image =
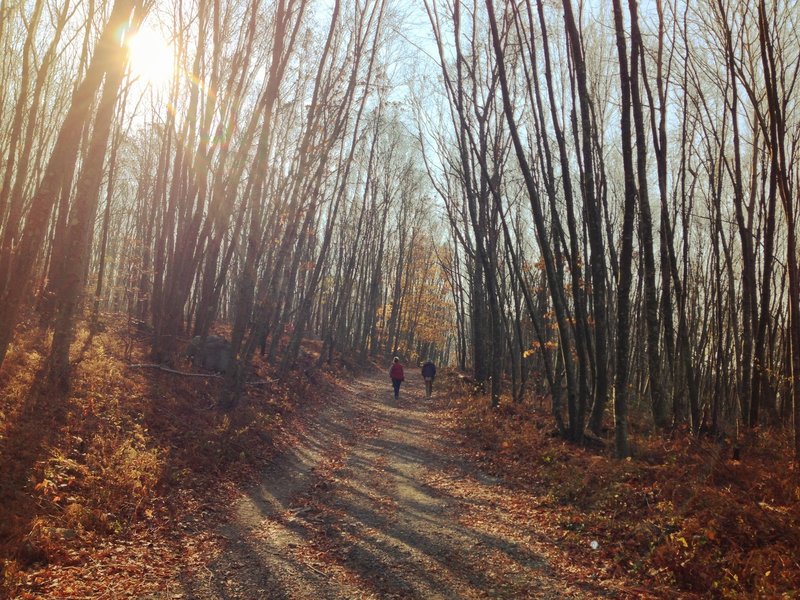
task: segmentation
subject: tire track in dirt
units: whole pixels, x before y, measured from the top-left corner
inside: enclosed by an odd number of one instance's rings
[[[387,376],[375,373],[352,383],[311,418],[296,445],[275,460],[260,485],[235,503],[232,520],[221,531],[226,547],[209,567],[184,580],[185,598],[345,599],[362,598],[624,598],[647,597],[646,593],[627,591],[617,583],[586,579],[586,569],[574,569],[569,557],[546,532],[540,532],[530,516],[534,500],[473,468],[459,457],[444,417],[445,401],[424,399],[422,379],[411,376],[395,402]]]

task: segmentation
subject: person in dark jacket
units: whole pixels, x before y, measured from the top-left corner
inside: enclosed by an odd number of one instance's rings
[[[404,370],[399,358],[395,357],[389,372],[390,378],[391,378],[394,390],[394,398],[399,399],[399,391],[402,381],[404,381]]]
[[[422,369],[422,375],[425,381],[426,397],[430,398],[432,394],[432,389],[433,381],[435,377],[436,373],[436,368],[433,362],[429,360],[423,364]]]

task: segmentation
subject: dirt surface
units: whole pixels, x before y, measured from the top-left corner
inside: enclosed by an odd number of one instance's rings
[[[409,598],[655,598],[644,589],[618,579],[601,580],[591,557],[576,558],[560,544],[557,516],[538,506],[535,496],[479,471],[460,455],[458,437],[449,423],[446,398],[425,399],[422,378],[411,375],[402,388],[400,400],[394,401],[389,380],[382,372],[357,379],[305,422],[305,429],[298,434],[294,445],[276,459],[260,485],[235,502],[233,517],[216,536],[223,541],[213,561],[184,575],[181,592],[170,596],[201,599],[278,598],[304,599]]]

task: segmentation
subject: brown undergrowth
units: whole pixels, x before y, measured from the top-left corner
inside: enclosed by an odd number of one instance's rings
[[[72,351],[76,361],[70,393],[52,394],[41,381],[48,343],[33,327],[17,336],[0,372],[0,597],[63,597],[152,593],[185,567],[183,563],[204,550],[196,534],[209,530],[209,522],[222,517],[227,503],[240,487],[256,480],[261,469],[282,443],[298,405],[317,402],[330,382],[330,375],[304,367],[280,380],[269,364],[257,358],[253,377],[259,380],[232,411],[222,411],[215,406],[222,382],[219,378],[186,377],[157,370],[130,368],[129,364],[146,363],[147,335],[123,325],[110,325],[96,336],[83,329]],[[304,358],[310,368],[313,351]],[[176,367],[190,372],[190,365],[180,364]]]
[[[634,456],[626,461],[613,458],[613,438],[591,450],[566,442],[554,434],[553,419],[539,402],[514,404],[506,399],[497,410],[490,409],[487,397],[474,395],[454,377],[449,383],[453,419],[462,433],[466,451],[485,468],[539,493],[542,505],[555,508],[569,551],[602,557],[608,575],[626,573],[651,582],[660,589],[674,589],[679,596],[692,594],[723,598],[766,598],[795,597],[800,585],[800,489],[792,461],[791,441],[787,431],[756,431],[740,450],[740,460],[734,460],[731,447],[706,438],[696,439],[683,430],[670,436],[638,434],[632,437]]]

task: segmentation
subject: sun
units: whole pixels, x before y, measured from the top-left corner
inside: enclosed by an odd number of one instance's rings
[[[127,40],[127,45],[129,49],[129,59],[131,76],[154,86],[162,86],[168,83],[174,75],[174,49],[161,32],[145,25]]]

